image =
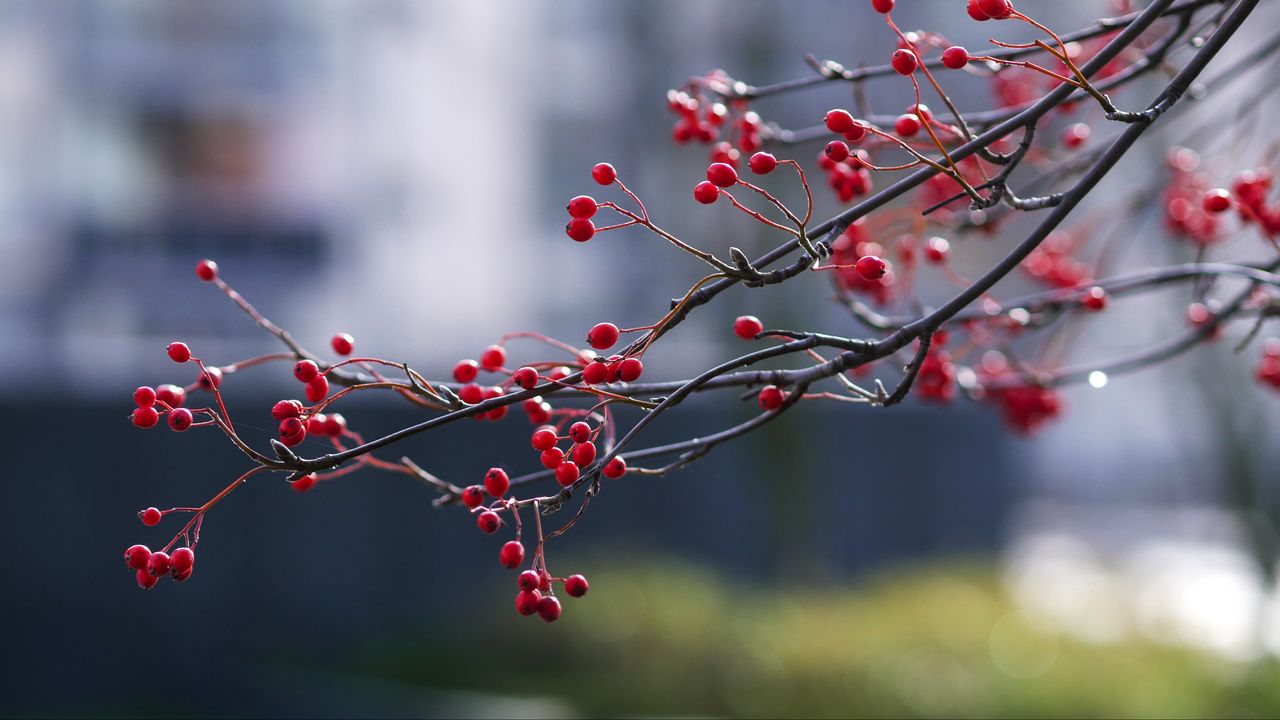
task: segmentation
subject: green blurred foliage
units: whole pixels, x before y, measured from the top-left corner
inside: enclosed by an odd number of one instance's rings
[[[591,592],[583,599],[564,598],[565,616],[553,626],[519,616],[489,627],[441,632],[439,624],[378,639],[352,657],[351,672],[415,686],[549,700],[587,716],[669,715],[827,717],[939,716],[1050,717],[1280,717],[1280,663],[1240,664],[1182,649],[1138,641],[1093,644],[1054,632],[1018,610],[1004,594],[991,567],[978,563],[900,570],[848,588],[762,588],[728,582],[699,568],[665,562],[615,562],[591,575]]]

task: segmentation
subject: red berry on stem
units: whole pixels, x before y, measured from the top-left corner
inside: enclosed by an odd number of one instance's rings
[[[572,453],[572,459],[574,464],[580,468],[584,468],[589,466],[594,462],[597,452],[596,446],[591,442],[587,441],[579,444],[574,447]]]
[[[554,447],[557,439],[554,430],[547,428],[540,428],[533,433],[531,439],[531,443],[533,448],[540,451],[544,451]]]
[[[335,353],[341,356],[348,356],[353,352],[354,346],[354,339],[350,334],[344,333],[338,333],[333,336],[331,340],[331,346]]]
[[[525,589],[518,592],[515,601],[515,608],[520,615],[527,616],[535,614],[538,610],[540,602],[542,598],[539,592],[535,589]]]
[[[139,407],[134,409],[131,415],[131,420],[135,426],[144,429],[148,429],[153,427],[159,422],[159,413],[151,407]]]
[[[589,442],[591,434],[591,428],[589,424],[583,421],[577,421],[571,425],[568,431],[568,435],[573,442],[578,443]]]
[[[478,385],[473,383],[469,383],[459,388],[458,393],[459,398],[464,402],[468,404],[477,404],[483,400],[484,390]]]
[[[537,372],[534,368],[526,366],[518,369],[512,374],[512,381],[518,386],[524,389],[531,389],[536,386],[539,377]]]
[[[133,397],[135,404],[140,408],[151,408],[155,403],[157,398],[155,390],[148,386],[141,386],[135,390]]]
[[[828,143],[825,147],[824,152],[826,156],[834,162],[841,162],[850,156],[850,150],[847,144],[842,141],[836,140]]]
[[[186,392],[182,387],[170,384],[165,384],[156,388],[156,400],[170,407],[178,407],[184,405]]]
[[[621,457],[615,457],[606,464],[602,472],[604,476],[613,479],[621,478],[626,472],[627,468],[625,460]]]
[[[175,576],[180,574],[189,572],[193,568],[195,557],[194,552],[188,547],[182,547],[174,550],[170,558],[170,566]]]
[[[192,355],[190,349],[185,343],[179,342],[172,342],[165,348],[170,359],[178,363],[185,363],[191,360]]]
[[[959,45],[948,47],[942,54],[942,62],[944,66],[950,69],[959,69],[965,67],[968,63],[970,58],[969,54],[965,48]]]
[[[1013,7],[1010,0],[977,0],[978,9],[988,18],[993,19],[1003,19],[1009,17],[1013,11]]]
[[[532,570],[525,570],[520,573],[517,578],[517,585],[520,590],[537,590],[540,585],[540,579],[538,573]]]
[[[523,545],[519,542],[513,540],[506,543],[500,548],[499,559],[501,565],[506,568],[511,569],[517,568],[523,563],[525,552]]]
[[[693,193],[694,199],[701,204],[712,204],[720,197],[720,189],[714,184],[709,181],[701,181],[695,187]]]
[[[153,576],[144,568],[137,570],[135,574],[136,581],[140,588],[147,590],[153,589],[158,582],[158,577]]]
[[[495,498],[500,498],[506,493],[510,486],[509,476],[502,468],[494,467],[487,472],[484,478],[484,485],[487,492]]]
[[[851,129],[855,122],[853,116],[845,110],[841,109],[834,109],[827,112],[824,119],[827,129],[834,133],[843,133]]]
[[[586,578],[580,574],[576,574],[565,579],[565,590],[568,595],[576,598],[584,596],[588,590],[588,584]]]
[[[721,162],[709,164],[706,172],[706,176],[708,181],[721,188],[727,188],[735,185],[738,181],[738,176],[736,171],[731,165]]]
[[[317,375],[305,385],[305,394],[308,400],[313,403],[317,403],[323,400],[328,395],[329,385],[327,378],[323,375]]]
[[[598,362],[590,362],[584,369],[582,374],[583,380],[586,384],[592,385],[604,383],[608,379],[609,369],[604,363]]]
[[[871,5],[875,11],[883,14],[887,14],[891,12],[894,6],[894,0],[871,0]]]
[[[1231,208],[1231,195],[1226,189],[1220,188],[1215,188],[1205,193],[1202,202],[1202,207],[1206,212],[1215,214],[1223,212]]]
[[[540,460],[544,467],[551,469],[557,469],[564,461],[564,452],[556,447],[551,447],[541,453]]]
[[[282,420],[291,417],[296,417],[300,415],[303,408],[301,403],[296,400],[281,400],[274,405],[271,411],[272,417],[278,420]]]
[[[207,367],[198,374],[197,379],[197,383],[200,388],[210,392],[221,385],[223,374],[221,370],[217,367]]]
[[[151,553],[150,549],[144,545],[139,544],[129,547],[124,554],[124,560],[127,567],[134,570],[140,570],[145,568]]]
[[[146,571],[154,577],[161,577],[169,573],[170,569],[170,558],[168,554],[162,551],[152,553],[148,560]]]
[[[761,175],[770,173],[777,167],[778,162],[775,156],[766,152],[756,152],[749,158],[748,165],[752,172]]]
[[[177,432],[181,432],[186,430],[192,425],[193,419],[193,414],[188,408],[176,408],[168,412],[168,423],[171,429]]]
[[[484,500],[484,489],[478,485],[473,485],[464,489],[461,494],[461,501],[463,505],[469,509],[474,509],[480,506]]]
[[[582,218],[575,218],[566,223],[565,230],[567,236],[577,242],[585,242],[591,239],[594,235],[596,231],[594,224],[591,220]]]
[[[913,114],[908,113],[899,116],[895,121],[894,125],[895,133],[901,137],[911,137],[917,134],[921,128],[921,124],[919,118]]]
[[[768,411],[772,411],[777,409],[783,404],[784,398],[782,390],[774,385],[767,385],[759,391],[758,400],[758,404],[761,409]]]
[[[598,163],[593,168],[591,173],[593,178],[598,184],[606,186],[612,184],[617,178],[617,172],[611,164],[607,163]]]
[[[590,329],[586,337],[588,343],[594,348],[598,350],[605,350],[611,348],[618,340],[620,336],[620,330],[615,324],[605,322],[597,324]]]
[[[294,365],[293,372],[294,376],[299,382],[307,383],[320,374],[318,365],[314,361],[308,360],[301,360]]]
[[[886,274],[887,268],[887,263],[882,259],[876,256],[871,255],[867,255],[859,258],[855,265],[855,270],[861,277],[867,280],[878,280]]]
[[[759,333],[763,331],[763,325],[757,317],[749,315],[745,315],[737,318],[734,323],[733,328],[736,335],[742,339],[747,340],[753,340]]]
[[[491,345],[484,350],[481,354],[479,363],[481,368],[491,372],[499,370],[506,363],[506,353],[504,348],[499,345]]]
[[[479,366],[477,362],[469,359],[465,359],[458,362],[453,369],[452,374],[455,381],[461,383],[468,383],[473,381],[477,377]]]
[[[198,278],[205,282],[211,282],[218,277],[218,267],[215,261],[204,259],[197,263],[195,270]]]
[[[549,623],[554,622],[560,618],[562,609],[558,599],[552,596],[545,596],[540,599],[537,610],[539,616],[545,621]]]
[[[894,70],[900,74],[906,76],[913,74],[917,68],[918,64],[918,59],[916,55],[911,49],[901,48],[893,52],[891,59],[891,64]]]
[[[154,507],[150,507],[139,513],[139,516],[142,522],[146,526],[155,526],[161,521],[162,517],[161,511]]]
[[[643,372],[643,365],[641,359],[634,357],[628,357],[620,362],[617,367],[618,371],[618,378],[624,382],[632,382],[640,378]]]
[[[497,531],[500,527],[502,523],[501,519],[497,513],[487,510],[480,513],[477,517],[476,522],[479,529],[486,534],[491,534]]]
[[[566,487],[571,485],[579,479],[580,471],[578,466],[572,462],[566,462],[561,463],[555,470],[555,476],[558,483],[562,486]]]
[[[589,219],[597,213],[597,203],[593,197],[582,195],[574,197],[570,200],[567,206],[567,210],[569,215],[574,218]]]

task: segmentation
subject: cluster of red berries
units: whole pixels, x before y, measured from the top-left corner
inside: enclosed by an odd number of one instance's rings
[[[713,143],[724,133],[726,137],[713,149],[712,160],[727,162],[736,166],[738,156],[756,152],[762,145],[763,122],[757,113],[748,109],[747,101],[740,99],[734,100],[728,105],[718,101],[708,101],[701,97],[701,88],[692,86],[684,90],[670,90],[667,95],[669,109],[678,116],[672,130],[673,141],[682,144],[695,140],[704,143]],[[707,74],[705,81],[726,86],[733,82],[722,70]]]
[[[140,588],[148,590],[154,587],[162,577],[169,576],[176,582],[182,582],[190,578],[194,569],[195,553],[190,547],[179,547],[170,554],[163,551],[152,552],[147,546],[139,544],[129,547],[124,554],[124,561],[127,568],[134,571],[136,580]],[[146,512],[155,511],[158,520],[159,511],[150,507]]]
[[[884,251],[880,245],[867,239],[865,224],[861,220],[850,225],[831,245],[833,263],[837,280],[844,289],[869,296],[876,303],[882,305],[889,301],[895,278],[887,263],[880,257]]]
[[[579,598],[584,596],[589,588],[586,578],[582,575],[573,575],[563,579],[553,578],[544,570],[526,570],[521,572],[517,578],[518,593],[515,598],[515,609],[521,615],[529,616],[536,614],[548,623],[558,620],[562,612],[561,604],[552,592],[552,582],[563,582],[565,593],[572,597]]]
[[[312,403],[322,402],[329,394],[329,382],[326,374],[322,372],[316,362],[308,359],[297,361],[293,369],[293,377],[305,386],[305,397]]]
[[[339,413],[316,413],[308,416],[304,405],[299,400],[281,400],[274,404],[271,410],[272,417],[279,421],[278,431],[281,442],[287,446],[292,447],[302,442],[308,435],[334,438],[342,436],[347,426],[345,418]]]
[[[181,432],[191,427],[193,419],[191,411],[183,407],[186,396],[185,390],[181,387],[169,384],[163,384],[154,389],[148,386],[141,386],[134,391],[133,398],[136,406],[131,415],[131,420],[135,426],[145,429],[153,427],[159,422],[161,412],[168,412],[170,429]],[[161,410],[155,409],[159,405]]]
[[[1171,172],[1169,181],[1163,192],[1166,228],[1173,235],[1183,237],[1200,246],[1210,245],[1221,239],[1219,213],[1229,207],[1229,197],[1226,207],[1221,205],[1221,196],[1210,189],[1212,180],[1206,173],[1200,172],[1200,158],[1196,152],[1188,148],[1178,147],[1168,151],[1167,162]]]
[[[941,403],[949,403],[956,397],[956,387],[957,367],[953,362],[950,354],[944,347],[947,337],[945,332],[934,333],[929,350],[921,362],[914,388],[923,400]]]
[[[595,199],[589,196],[583,195],[572,198],[566,208],[570,218],[565,229],[567,235],[576,242],[586,242],[596,235],[597,229],[592,219],[600,206]],[[610,163],[598,163],[593,168],[591,173],[594,181],[601,186],[607,186],[613,184],[617,179],[617,171]]]
[[[1067,288],[1090,282],[1091,272],[1089,265],[1075,259],[1074,255],[1078,249],[1078,242],[1069,232],[1058,230],[1050,234],[1037,249],[1033,250],[1020,265],[1030,276],[1052,288]]]
[[[824,119],[827,129],[842,136],[844,140],[831,141],[818,156],[818,166],[827,173],[827,184],[841,202],[847,202],[870,193],[873,188],[867,153],[860,149],[851,149],[850,145],[861,144],[870,132],[867,124],[854,118],[847,110],[833,109],[827,113]]]
[[[1059,393],[1050,388],[1026,384],[1017,384],[999,387],[1007,384],[1008,379],[1015,376],[1016,371],[1012,369],[1003,354],[996,351],[989,351],[983,358],[978,374],[979,384],[984,388],[978,395],[1000,407],[1005,424],[1016,431],[1026,434],[1036,431],[1049,421],[1059,416],[1063,408],[1063,402]]]
[[[978,21],[1009,18],[1015,12],[1011,0],[968,0],[967,11],[971,18]]]

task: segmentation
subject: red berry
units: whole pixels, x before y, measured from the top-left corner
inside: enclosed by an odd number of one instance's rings
[[[959,45],[948,47],[942,54],[942,62],[945,67],[952,69],[959,69],[965,67],[969,61],[970,56],[965,48]]]
[[[197,384],[202,390],[211,391],[220,386],[223,376],[222,370],[217,367],[208,367],[198,373],[197,380]]]
[[[853,116],[848,112],[842,109],[834,109],[827,112],[824,119],[827,129],[834,133],[843,133],[851,129],[855,123]]]
[[[605,350],[611,348],[618,340],[620,336],[620,330],[615,324],[605,322],[597,324],[590,329],[586,337],[588,343],[594,348],[598,350]]]
[[[911,49],[901,48],[893,52],[891,59],[891,64],[895,71],[902,75],[907,76],[913,74],[917,68],[918,64],[918,59],[916,55]]]
[[[348,356],[353,352],[354,346],[354,339],[350,334],[344,333],[338,333],[331,338],[331,346],[335,353],[341,356]]]
[[[519,542],[513,540],[506,543],[500,548],[499,559],[501,565],[506,568],[511,569],[517,568],[523,563],[525,552],[523,545]]]
[[[305,423],[307,433],[322,437],[327,435],[327,415],[323,413],[318,413],[310,417]]]
[[[608,379],[609,369],[604,363],[598,362],[591,362],[583,369],[583,382],[589,385],[602,384]]]
[[[887,264],[883,259],[869,254],[858,259],[855,265],[856,272],[863,278],[870,281],[878,280],[885,275],[887,268]]]
[[[464,489],[461,494],[461,501],[463,505],[469,509],[474,509],[480,506],[484,500],[484,489],[478,485],[473,485]]]
[[[758,400],[758,404],[761,409],[768,411],[772,411],[777,409],[783,404],[784,398],[782,390],[774,385],[767,385],[759,391]]]
[[[602,471],[605,477],[612,479],[620,478],[626,473],[627,469],[625,460],[621,457],[615,457],[607,463]]]
[[[180,432],[187,430],[192,425],[193,419],[193,414],[188,408],[176,408],[168,412],[168,424],[173,431]]]
[[[1085,294],[1081,301],[1081,306],[1086,310],[1093,312],[1100,311],[1104,309],[1107,303],[1107,294],[1103,288],[1095,286],[1089,289]]]
[[[979,21],[985,21],[990,19],[980,8],[978,0],[968,0],[967,7],[967,14],[973,19]]]
[[[452,374],[455,381],[461,383],[467,383],[471,382],[477,377],[479,366],[477,362],[473,360],[467,359],[458,362],[453,369]]]
[[[135,404],[140,408],[150,408],[155,404],[157,396],[155,390],[148,386],[141,386],[135,390],[133,397]]]
[[[777,166],[778,162],[775,156],[766,152],[756,152],[749,158],[748,165],[750,169],[753,173],[764,175],[771,173]]]
[[[949,243],[946,239],[939,237],[931,237],[927,242],[924,252],[926,259],[934,263],[941,263],[945,261],[949,252]]]
[[[518,369],[511,376],[514,384],[524,389],[531,389],[536,386],[539,377],[537,372],[534,368],[526,366]]]
[[[555,470],[555,476],[558,483],[562,486],[568,487],[578,480],[580,475],[580,471],[578,466],[572,462],[566,462],[561,463]]]
[[[569,438],[576,443],[589,442],[591,435],[591,428],[589,424],[583,421],[579,421],[572,424],[568,431]]]
[[[162,517],[161,511],[154,507],[150,507],[139,513],[139,516],[142,522],[146,526],[155,526],[161,521]]]
[[[569,215],[574,218],[589,219],[597,213],[597,203],[593,197],[582,195],[574,197],[570,200],[567,206],[567,210]]]
[[[156,388],[156,400],[170,407],[178,407],[184,405],[186,392],[182,387],[170,384],[165,384]]]
[[[901,137],[912,137],[920,131],[921,125],[919,118],[913,114],[908,113],[899,116],[895,121],[894,125],[895,133]]]
[[[598,184],[606,186],[611,184],[616,181],[617,173],[613,166],[608,163],[599,163],[594,166],[591,173],[593,178]]]
[[[329,385],[326,375],[317,375],[305,385],[305,395],[310,402],[317,403],[323,400],[328,395]]]
[[[491,534],[497,531],[500,527],[502,523],[501,519],[497,513],[486,510],[479,514],[476,521],[479,529],[486,534]]]
[[[620,362],[617,367],[618,378],[624,382],[633,382],[641,376],[643,372],[643,365],[641,359],[634,357],[628,357]]]
[[[693,193],[694,199],[701,204],[711,204],[715,202],[720,195],[720,190],[716,185],[709,181],[701,181],[695,187]]]
[[[159,413],[151,407],[139,407],[134,409],[131,415],[131,419],[134,425],[143,429],[148,429],[153,427],[159,422]]]
[[[1009,17],[1013,11],[1013,7],[1010,0],[977,0],[977,5],[982,14],[991,19],[1003,19]]]
[[[540,581],[539,574],[532,570],[525,570],[520,573],[517,578],[517,585],[520,590],[525,591],[538,589],[540,585]]]
[[[215,261],[207,259],[200,260],[195,269],[197,277],[204,282],[211,282],[218,277],[218,267]]]
[[[531,444],[533,448],[540,451],[544,451],[554,447],[557,439],[554,430],[547,428],[540,428],[532,434]]]
[[[565,592],[572,597],[578,598],[584,596],[588,590],[588,584],[586,579],[583,575],[577,574],[566,578],[565,583]]]
[[[520,615],[529,616],[538,612],[539,605],[542,598],[539,592],[535,589],[527,589],[519,591],[515,599],[515,608]]]
[[[706,176],[708,181],[721,188],[733,187],[738,181],[737,171],[730,165],[726,163],[718,162],[709,165],[706,172]]]
[[[170,566],[175,576],[182,573],[187,573],[193,568],[195,557],[194,552],[188,547],[182,547],[174,550],[170,558]]]
[[[479,363],[481,368],[491,372],[499,370],[506,363],[506,353],[504,348],[499,345],[491,345],[484,350],[481,354]]]
[[[302,404],[296,400],[281,400],[274,405],[271,411],[272,417],[278,420],[282,420],[291,417],[296,417],[300,415],[303,409]]]
[[[591,239],[594,235],[596,231],[594,224],[591,220],[582,218],[574,218],[567,223],[565,229],[567,236],[577,242],[585,242]]]
[[[564,452],[557,447],[552,447],[543,451],[540,456],[540,460],[544,467],[551,469],[557,469],[564,461]]]
[[[887,14],[891,12],[894,6],[894,0],[871,0],[871,5],[875,11],[883,14]]]
[[[573,464],[581,468],[589,467],[595,460],[597,453],[596,447],[593,442],[581,442],[573,448],[572,455]]]
[[[315,473],[309,473],[301,477],[291,483],[292,490],[298,493],[303,493],[313,488],[319,479]]]
[[[144,568],[137,570],[135,574],[136,581],[141,589],[148,590],[152,589],[158,582],[158,577],[153,576]]]
[[[476,404],[480,402],[484,399],[484,390],[478,385],[473,383],[469,383],[459,388],[458,393],[459,398],[464,402],[468,404]]]
[[[849,157],[850,151],[848,145],[842,141],[836,140],[828,143],[825,147],[824,152],[826,156],[834,162],[841,162]]]
[[[540,617],[545,621],[549,623],[554,622],[559,619],[561,612],[561,606],[558,600],[552,596],[543,596],[539,601],[537,612]]]
[[[290,443],[289,439],[299,435],[298,442],[304,437],[307,431],[306,424],[298,417],[288,417],[281,421],[278,427],[278,432],[281,439],[288,445],[297,443]]]
[[[869,131],[868,126],[860,121],[854,121],[850,129],[843,133],[845,140],[850,143],[859,143],[865,138]],[[855,154],[853,157],[857,157]]]
[[[1082,123],[1075,123],[1068,127],[1064,132],[1062,140],[1063,145],[1068,149],[1075,149],[1083,145],[1092,132],[1088,124]]]
[[[149,558],[146,569],[148,573],[154,577],[161,577],[169,573],[170,569],[170,558],[168,554],[162,551],[154,552]]]
[[[127,567],[131,569],[138,570],[144,569],[151,554],[150,549],[144,545],[139,544],[129,547],[124,554],[124,560]]]
[[[733,328],[735,334],[742,339],[747,340],[753,340],[759,333],[763,331],[763,325],[757,317],[748,315],[744,315],[737,318],[734,323]]]
[[[179,342],[172,342],[167,347],[167,353],[170,359],[178,363],[185,363],[191,360],[192,355],[190,349],[185,343]]]
[[[318,366],[314,361],[308,360],[301,360],[295,364],[293,371],[295,378],[300,382],[307,383],[319,375],[320,372]]]
[[[484,486],[488,493],[495,498],[500,498],[506,493],[510,486],[509,478],[506,472],[502,468],[494,467],[487,472],[484,478]]]
[[[183,582],[190,578],[193,572],[193,567],[181,573],[175,571],[170,575],[175,582]]]
[[[1216,188],[1205,193],[1202,202],[1202,207],[1206,212],[1215,214],[1223,212],[1231,208],[1231,195],[1226,189]]]

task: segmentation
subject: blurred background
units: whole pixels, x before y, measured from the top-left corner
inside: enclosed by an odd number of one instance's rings
[[[715,67],[757,84],[806,75],[805,51],[854,66],[888,57],[891,37],[863,1],[452,3],[405,0],[230,0],[214,3],[83,0],[0,0],[0,330],[0,405],[4,406],[3,636],[2,715],[256,716],[937,715],[1275,716],[1280,713],[1280,609],[1275,590],[1279,396],[1250,379],[1258,347],[1234,355],[1234,337],[1152,369],[1067,391],[1065,417],[1029,439],[1007,432],[992,409],[963,401],[941,409],[910,402],[886,412],[816,403],[666,479],[631,478],[608,488],[549,554],[555,573],[586,572],[593,588],[552,627],[512,613],[513,577],[494,562],[499,539],[479,535],[463,512],[431,509],[431,493],[401,477],[365,472],[299,496],[275,478],[256,479],[208,516],[193,580],[140,593],[119,558],[131,543],[164,544],[170,527],[141,528],[138,508],[198,504],[245,470],[243,458],[212,432],[137,431],[127,420],[134,386],[187,381],[162,351],[176,337],[217,363],[277,350],[269,338],[191,271],[198,258],[214,257],[231,284],[312,349],[345,330],[361,352],[406,361],[435,378],[511,330],[537,330],[576,342],[595,321],[646,324],[702,270],[654,237],[626,230],[576,245],[562,234],[566,199],[591,191],[590,165],[609,160],[664,226],[711,249],[737,245],[754,255],[779,241],[723,207],[694,206],[687,195],[706,164],[705,148],[673,146],[664,91]],[[1158,191],[1169,145],[1207,140],[1201,155],[1219,178],[1259,163],[1275,136],[1267,65],[1152,131],[1082,211],[1090,232],[1128,234],[1118,270],[1190,259],[1194,251],[1164,235],[1156,202],[1119,214],[1113,198]],[[820,277],[766,290],[735,289],[691,318],[646,357],[647,376],[675,379],[743,350],[727,328],[737,314],[756,313],[767,325],[859,332]],[[523,416],[495,424],[460,423],[406,442],[402,450],[441,477],[468,485],[492,465],[532,471]],[[1186,288],[1117,303],[1071,349],[1072,362],[1110,357],[1148,345],[1182,328]],[[298,391],[285,366],[232,375],[224,386],[239,427],[258,445],[272,432],[268,403]],[[692,401],[654,426],[646,444],[693,437],[738,422],[752,410],[727,398]],[[900,1],[894,19],[979,48],[992,29],[965,20],[962,3]],[[765,120],[800,128],[848,99],[848,88],[831,86],[758,103]],[[358,399],[343,410],[354,428],[374,436],[422,417],[388,398]],[[1082,27],[1114,6],[1091,2],[1036,4],[1035,15],[1061,31]],[[1267,40],[1280,14],[1266,2],[1211,70]],[[975,270],[1014,243],[1017,226],[993,240],[958,240],[958,270]],[[1192,134],[1247,101],[1258,121],[1206,139]],[[955,98],[965,109],[991,106],[987,84],[960,77]],[[900,81],[868,87],[880,108],[910,102]],[[1265,248],[1252,237],[1225,245],[1220,258],[1257,259]],[[1159,91],[1153,76],[1121,96],[1132,107]],[[940,276],[920,281],[940,300],[955,290]],[[818,218],[840,209],[826,190],[818,192]],[[537,347],[510,345],[512,358],[537,357]],[[793,151],[810,162],[818,144]]]

